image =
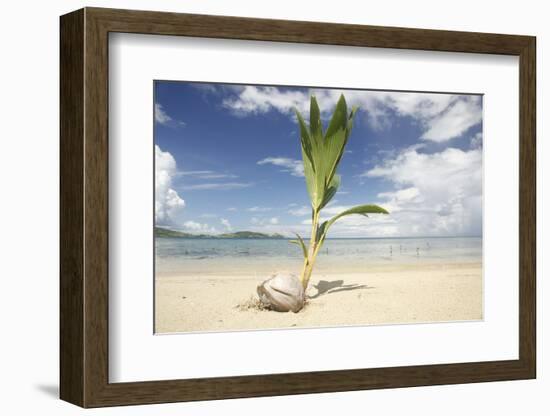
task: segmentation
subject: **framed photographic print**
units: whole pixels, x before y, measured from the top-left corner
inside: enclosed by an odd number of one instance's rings
[[[535,378],[536,373],[535,294],[535,37],[89,8],[61,17],[61,399],[86,407],[296,394]]]

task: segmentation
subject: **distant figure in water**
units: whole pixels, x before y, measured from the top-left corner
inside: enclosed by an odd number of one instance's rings
[[[416,251],[417,256],[419,256],[419,249],[417,246]]]
[[[392,256],[392,246],[390,246],[390,256]]]

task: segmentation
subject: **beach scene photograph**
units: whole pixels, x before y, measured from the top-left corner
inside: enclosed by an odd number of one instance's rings
[[[159,80],[154,82],[154,312],[155,334],[163,334],[450,322],[483,321],[483,97],[479,94],[348,89],[302,86],[251,85]]]

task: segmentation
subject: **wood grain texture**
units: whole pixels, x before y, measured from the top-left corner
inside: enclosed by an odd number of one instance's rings
[[[519,147],[520,158],[519,203],[519,236],[520,240],[519,249],[519,274],[520,286],[519,295],[520,315],[519,319],[520,359],[529,370],[532,378],[536,378],[536,41],[534,37],[523,50],[520,55],[520,95],[519,112],[520,116]]]
[[[86,8],[61,17],[61,314],[61,398],[84,407],[90,407],[328,392],[534,378],[536,373],[535,294],[536,237],[535,150],[536,105],[535,88],[535,37],[334,24],[90,8]],[[108,32],[113,32],[338,45],[513,55],[520,56],[520,268],[519,272],[520,314],[519,360],[301,373],[126,383],[108,383],[108,107]]]
[[[86,336],[84,360],[86,365],[85,382],[85,407],[97,400],[108,379],[108,231],[109,216],[108,209],[108,33],[100,27],[100,22],[85,11],[85,42],[86,48],[84,54],[86,65],[84,69],[85,89],[85,107],[84,150],[85,170],[84,177],[85,195],[84,202],[85,218],[84,222],[85,242],[84,272],[85,276],[84,286],[86,295],[84,307],[85,315],[85,332]]]
[[[84,95],[84,80],[83,76],[84,60],[84,12],[80,10],[63,18],[60,23],[60,188],[60,398],[82,406],[84,402],[83,381],[85,370],[83,358],[84,338],[84,316],[83,311],[84,297],[83,278],[84,234],[83,223],[84,213],[83,206],[84,190],[83,181]]]

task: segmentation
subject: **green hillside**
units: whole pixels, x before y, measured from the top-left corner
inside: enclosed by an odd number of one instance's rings
[[[231,239],[284,239],[284,236],[280,234],[269,234],[247,231],[239,231],[232,233],[227,233],[216,235],[194,234],[172,230],[167,228],[155,227],[155,237],[166,238],[208,238]]]

